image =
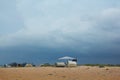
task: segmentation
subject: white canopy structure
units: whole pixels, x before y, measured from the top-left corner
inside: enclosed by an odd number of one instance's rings
[[[67,56],[63,57],[57,59],[59,60],[70,60],[75,59],[75,58]]]
[[[62,62],[57,62],[56,65],[58,67],[66,67],[64,66],[71,67],[76,67],[77,65],[77,59],[72,57],[66,56],[62,57],[57,59],[60,60],[67,60],[67,62],[66,63]]]

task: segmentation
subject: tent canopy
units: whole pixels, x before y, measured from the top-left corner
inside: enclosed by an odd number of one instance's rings
[[[75,59],[75,58],[67,56],[63,57],[57,59],[59,60],[70,60]]]

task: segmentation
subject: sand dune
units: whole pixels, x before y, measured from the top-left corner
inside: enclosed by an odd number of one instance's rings
[[[47,67],[41,67],[25,68],[0,68],[0,80],[120,80],[120,68],[118,67],[107,67],[103,68],[95,67],[79,66],[81,67],[71,68],[63,68]]]

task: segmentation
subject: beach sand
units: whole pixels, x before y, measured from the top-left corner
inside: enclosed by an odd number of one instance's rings
[[[82,66],[78,66],[80,67],[68,68],[64,68],[48,67],[39,67],[23,68],[0,68],[0,80],[120,80],[120,67],[108,67],[102,68],[96,67]]]

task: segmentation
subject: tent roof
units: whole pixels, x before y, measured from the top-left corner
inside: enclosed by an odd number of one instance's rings
[[[57,59],[59,60],[70,60],[75,59],[75,58],[67,56],[63,57]]]

